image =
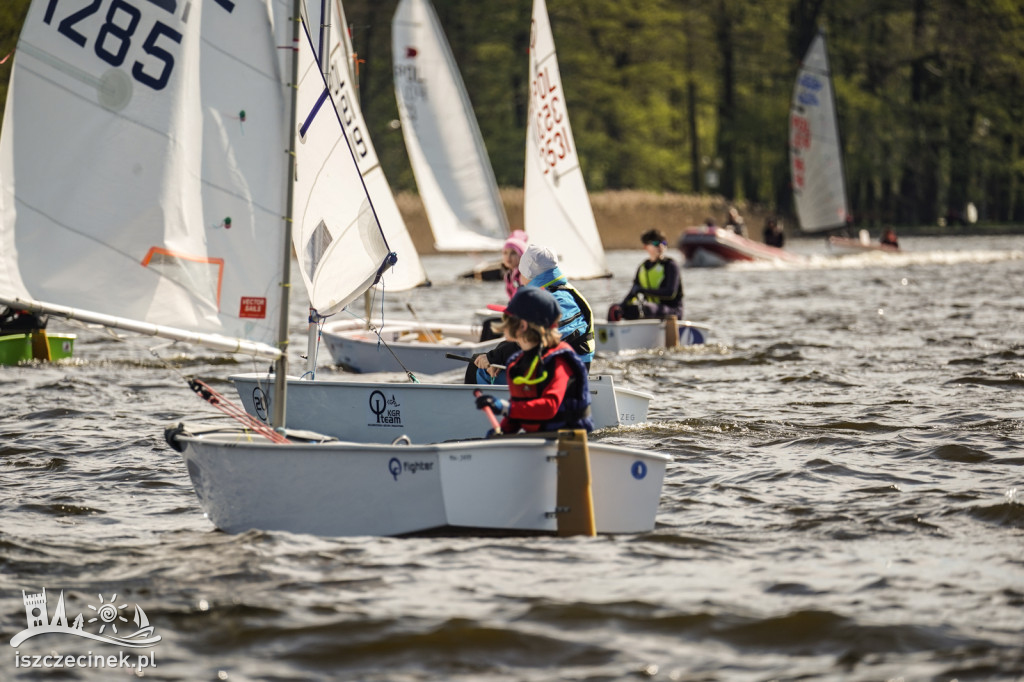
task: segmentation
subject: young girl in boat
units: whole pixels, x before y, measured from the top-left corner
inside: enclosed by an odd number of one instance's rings
[[[505,338],[516,342],[522,350],[510,358],[507,371],[510,400],[505,400],[482,394],[476,401],[477,409],[489,408],[502,418],[500,425],[502,433],[554,431],[561,429],[584,429],[589,432],[594,428],[590,416],[590,396],[587,370],[579,356],[568,343],[562,341],[557,326],[562,314],[559,304],[553,295],[544,289],[530,286],[519,289],[503,311],[502,328]]]

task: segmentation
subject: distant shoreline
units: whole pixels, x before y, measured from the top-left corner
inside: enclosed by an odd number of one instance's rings
[[[747,224],[749,237],[759,242],[762,238],[762,227],[770,212],[759,206],[751,206],[743,202],[730,202],[718,195],[687,195],[635,190],[623,190],[591,193],[591,200],[599,232],[606,250],[641,249],[639,235],[650,227],[660,229],[668,236],[670,246],[674,247],[685,229],[702,224],[711,217],[719,224],[723,223],[729,206],[736,205]],[[992,224],[988,223],[965,226],[922,225],[913,227],[893,225],[898,236],[975,236],[1024,234],[1024,224]],[[396,199],[418,253],[422,255],[437,253],[433,245],[433,237],[419,196],[412,192],[400,192]],[[506,188],[500,192],[511,229],[523,229],[523,193],[522,189]],[[784,230],[788,239],[810,240],[826,237],[829,233],[804,233],[796,229],[795,219],[783,217]],[[876,241],[881,232],[881,226],[868,226],[871,239]],[[862,228],[855,226],[849,231],[854,235]]]

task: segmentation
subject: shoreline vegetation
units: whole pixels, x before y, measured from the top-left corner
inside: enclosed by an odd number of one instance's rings
[[[591,192],[590,198],[604,249],[640,249],[639,236],[650,227],[660,229],[668,236],[671,248],[675,248],[679,238],[686,228],[701,225],[709,216],[719,225],[723,225],[729,206],[736,206],[746,223],[750,240],[761,241],[764,221],[772,213],[761,206],[752,206],[743,201],[731,202],[718,195],[690,195],[634,190]],[[424,209],[418,194],[406,191],[396,194],[396,200],[418,253],[423,254],[437,253]],[[937,236],[952,236],[1002,234],[1024,234],[1024,224],[997,224],[894,226],[898,235]],[[512,229],[523,229],[523,189],[505,188],[499,191]],[[830,233],[805,234],[800,232],[794,219],[784,216],[782,222],[787,239],[819,238]],[[873,240],[877,240],[882,227],[867,227]],[[860,227],[855,225],[851,232],[856,233]]]

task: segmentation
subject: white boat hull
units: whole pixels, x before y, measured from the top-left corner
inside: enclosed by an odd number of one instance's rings
[[[612,322],[595,321],[596,350],[600,353],[619,353],[625,351],[666,348],[665,321],[656,319]],[[711,335],[710,327],[688,321],[677,322],[679,345],[693,345],[706,343]]]
[[[850,255],[868,253],[900,253],[900,249],[891,245],[883,244],[862,239],[854,239],[835,236],[831,236],[828,241],[828,246],[830,251],[838,255]]]
[[[308,380],[289,378],[287,389],[288,400],[286,422],[289,428],[315,431],[338,439],[372,443],[391,443],[403,434],[418,443],[434,443],[450,440],[482,437],[490,427],[484,415],[476,410],[473,390],[480,389],[497,397],[507,397],[508,387],[503,385],[488,386],[408,382],[396,383]],[[651,394],[615,385],[611,376],[590,376],[591,410],[595,428],[603,428],[634,425],[646,421]],[[273,377],[265,374],[251,373],[231,376],[246,411],[267,422],[273,395]]]
[[[499,439],[428,445],[396,446],[340,442],[276,444],[234,430],[203,435],[177,435],[171,442],[182,454],[203,511],[217,528],[232,533],[255,529],[333,536],[394,536],[452,527],[512,531],[558,531],[556,508],[558,480],[557,441],[534,438]],[[590,468],[595,528],[600,533],[635,533],[653,530],[668,456],[590,442]]]
[[[459,364],[446,357],[446,352],[469,356],[489,351],[499,343],[499,339],[479,343],[480,329],[470,325],[419,323],[412,321],[390,321],[380,331],[381,343],[376,333],[351,322],[330,323],[323,327],[322,337],[335,363],[356,372],[400,372],[409,371],[430,374],[440,373],[459,368]]]
[[[657,319],[643,319],[641,320],[624,320],[617,322],[595,321],[595,348],[598,353],[614,354],[626,351],[635,351],[665,348],[665,321]],[[712,332],[710,326],[689,321],[678,321],[677,325],[680,345],[696,345],[708,342]],[[474,311],[474,321],[481,326],[485,320],[495,318],[495,312],[485,309]]]

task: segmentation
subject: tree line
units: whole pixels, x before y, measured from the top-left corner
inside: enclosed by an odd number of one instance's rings
[[[591,191],[632,189],[689,194],[716,194],[788,216],[792,213],[787,122],[796,69],[815,34],[822,29],[828,38],[852,214],[858,225],[925,224],[958,219],[970,201],[985,221],[1024,221],[1024,8],[1018,0],[547,0],[569,111],[587,185]],[[528,82],[527,61],[532,0],[433,0],[474,107],[500,186],[522,186]],[[359,62],[360,96],[372,138],[394,190],[415,189],[400,130],[391,71],[391,20],[398,0],[350,0],[344,4]],[[0,5],[0,60],[12,50],[29,0],[7,0]],[[0,66],[0,85],[5,91],[10,62]]]

